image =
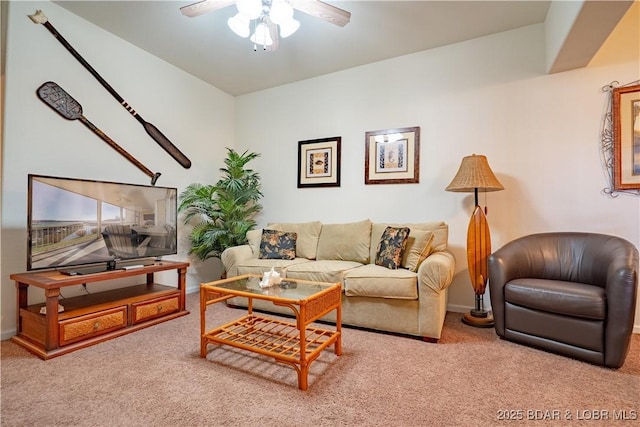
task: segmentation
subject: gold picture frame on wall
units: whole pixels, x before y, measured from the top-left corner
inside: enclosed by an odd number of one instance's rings
[[[419,183],[420,127],[408,127],[404,128],[391,129],[366,132],[365,149],[365,184],[394,184]]]
[[[313,140],[299,141],[298,148],[298,188],[313,187],[340,187],[341,137],[333,137]]]
[[[612,115],[614,144],[613,163],[614,190],[640,190],[640,85],[620,87],[613,89]]]

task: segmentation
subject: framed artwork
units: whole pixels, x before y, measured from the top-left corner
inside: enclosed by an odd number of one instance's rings
[[[419,183],[419,149],[420,127],[402,128],[366,132],[365,149],[365,184],[388,184]]]
[[[327,138],[303,141],[299,141],[298,150],[298,188],[313,187],[340,187],[341,137]]]
[[[613,166],[614,184],[614,190],[640,190],[640,85],[613,88],[613,104],[612,113],[614,144],[614,162]]]

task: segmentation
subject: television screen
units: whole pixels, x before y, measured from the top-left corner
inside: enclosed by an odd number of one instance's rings
[[[28,249],[27,270],[47,269],[103,263],[112,267],[112,261],[129,260],[163,256],[177,253],[177,189],[173,188],[45,176],[29,174],[28,179]],[[96,272],[105,266],[98,266]]]

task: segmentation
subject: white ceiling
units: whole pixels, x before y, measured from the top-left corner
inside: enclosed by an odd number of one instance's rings
[[[194,1],[54,1],[58,5],[224,91],[236,96],[378,61],[538,23],[544,22],[551,1],[324,1],[351,12],[351,22],[342,28],[322,20],[296,11],[295,16],[301,23],[300,29],[287,39],[282,39],[276,52],[254,51],[252,42],[234,35],[225,22],[237,11],[234,5],[193,18],[185,17],[179,8]],[[56,27],[61,34],[65,35],[65,29]]]

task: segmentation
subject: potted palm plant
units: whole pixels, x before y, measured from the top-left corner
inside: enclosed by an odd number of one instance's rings
[[[219,169],[223,177],[214,185],[191,184],[180,194],[178,211],[185,213],[184,220],[185,224],[195,221],[190,236],[191,247],[189,253],[196,255],[199,259],[204,260],[213,257],[220,257],[225,248],[246,243],[246,232],[256,227],[256,222],[253,218],[263,207],[258,203],[262,195],[260,189],[261,183],[259,174],[253,170],[246,167],[249,162],[259,156],[259,154],[246,151],[241,154],[227,147],[228,152],[225,161],[225,167]]]

